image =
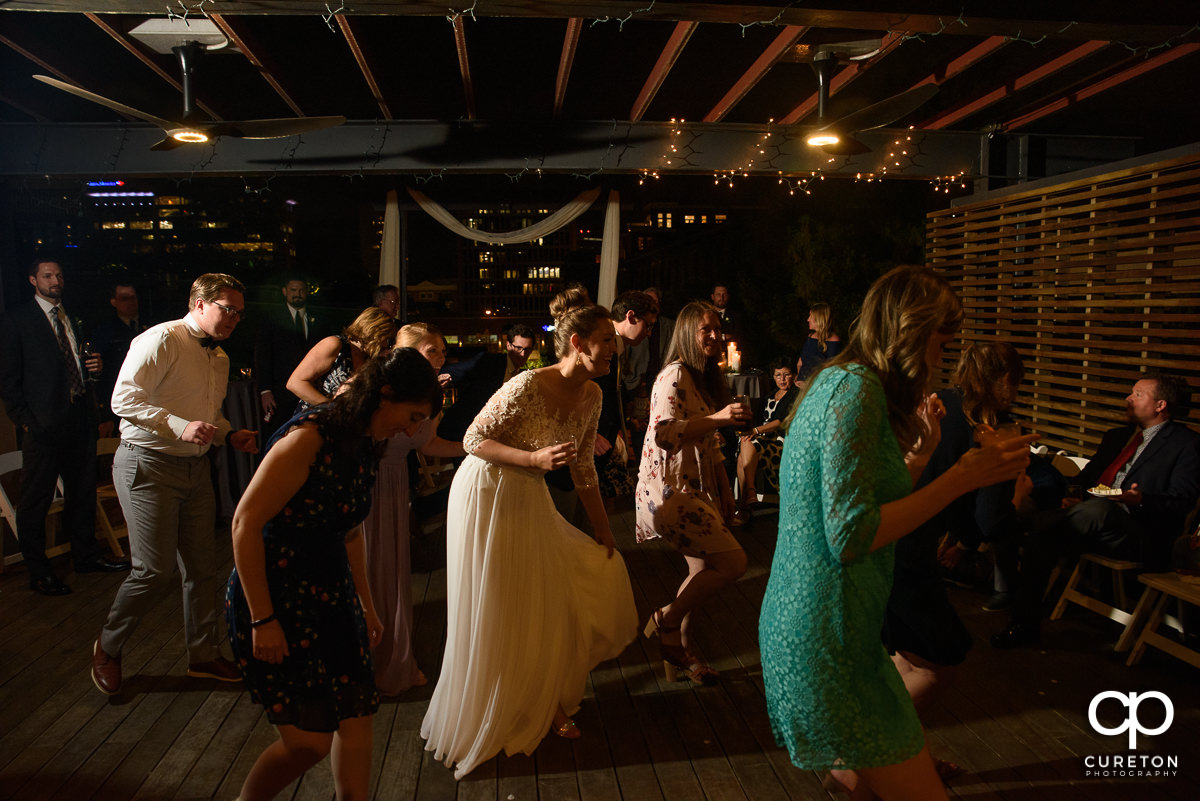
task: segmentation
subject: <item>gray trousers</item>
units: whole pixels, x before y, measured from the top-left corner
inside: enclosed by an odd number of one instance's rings
[[[216,626],[218,611],[214,580],[215,506],[208,456],[188,457],[172,456],[123,442],[114,457],[113,470],[114,484],[128,525],[132,570],[118,591],[101,634],[101,646],[108,655],[118,656],[140,621],[175,586],[174,569],[177,563],[182,576],[185,637],[190,664],[213,660],[220,655]]]

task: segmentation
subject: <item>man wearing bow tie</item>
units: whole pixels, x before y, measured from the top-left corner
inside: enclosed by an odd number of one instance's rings
[[[80,339],[62,304],[63,272],[58,262],[41,258],[31,264],[28,278],[36,291],[32,301],[11,311],[0,328],[0,389],[10,418],[21,430],[23,455],[21,497],[16,509],[17,534],[29,575],[31,589],[45,595],[65,595],[72,590],[53,573],[45,551],[45,521],[59,475],[64,482],[63,528],[69,538],[76,572],[121,571],[130,565],[104,557],[95,538],[97,419],[94,394],[84,376],[101,372],[101,360],[93,355],[80,356]]]
[[[992,645],[1001,649],[1038,642],[1042,595],[1049,577],[1060,556],[1092,552],[1122,560],[1140,561],[1150,570],[1165,569],[1173,540],[1184,532],[1185,521],[1200,495],[1200,435],[1176,419],[1186,415],[1191,393],[1183,377],[1149,372],[1134,385],[1124,404],[1128,424],[1106,432],[1094,456],[1072,482],[1085,490],[1102,485],[1121,491],[1109,497],[1063,500],[1063,509],[1035,525],[1025,545],[1020,577],[1014,598],[1012,625],[992,637]]]
[[[211,446],[227,444],[247,453],[257,452],[256,431],[234,430],[220,411],[227,387],[230,361],[218,344],[229,337],[245,313],[244,286],[232,276],[211,273],[200,276],[191,287],[188,314],[181,319],[159,324],[134,338],[118,376],[111,409],[121,418],[121,445],[114,458],[113,479],[127,523],[134,569],[120,588],[93,651],[92,676],[97,688],[110,695],[121,690],[121,651],[141,619],[172,589],[177,562],[182,576],[185,632],[189,676],[231,681],[240,680],[240,670],[221,655],[218,638],[214,548],[215,500],[207,454]]]

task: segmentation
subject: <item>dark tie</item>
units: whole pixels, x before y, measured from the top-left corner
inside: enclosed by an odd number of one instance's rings
[[[1139,430],[1115,459],[1100,476],[1099,483],[1111,487],[1118,473],[1134,455],[1143,440],[1143,433]]]
[[[60,306],[56,306],[52,315],[53,324],[60,349],[65,359],[67,376],[71,400],[83,395],[84,389],[81,375],[74,351],[71,347],[63,322],[65,314]]]
[[[211,350],[216,348],[218,344],[212,336],[206,336],[198,340],[203,348]]]
[[[296,331],[302,339],[305,338],[305,330],[303,318],[303,312],[297,312],[293,314],[293,319]]]

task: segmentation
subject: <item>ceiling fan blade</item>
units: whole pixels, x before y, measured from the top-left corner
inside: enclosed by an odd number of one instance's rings
[[[213,136],[228,136],[240,138],[257,139],[284,137],[337,126],[345,123],[346,117],[335,116],[265,119],[221,122],[212,126],[209,133]]]
[[[858,110],[832,123],[824,128],[832,128],[840,132],[850,133],[883,127],[907,115],[929,101],[939,90],[935,84],[930,83],[918,86]]]
[[[118,102],[48,76],[34,74],[34,79],[84,99],[107,107],[120,113],[147,121],[165,130],[180,126],[177,124],[125,105]]]
[[[821,148],[827,154],[840,156],[855,156],[870,152],[870,148],[857,139],[847,134],[840,134],[838,142],[827,145],[822,145]]]

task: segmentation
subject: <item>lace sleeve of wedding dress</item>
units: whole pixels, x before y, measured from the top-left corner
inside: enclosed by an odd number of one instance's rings
[[[598,485],[598,480],[594,457],[595,438],[602,405],[602,393],[598,385],[590,382],[586,386],[588,396],[581,405],[580,416],[583,422],[582,431],[576,433],[578,444],[577,452],[579,456],[568,468],[577,489],[586,489]]]
[[[506,432],[518,423],[520,413],[528,408],[527,400],[533,377],[532,372],[524,372],[505,383],[496,391],[477,415],[464,436],[463,445],[467,453],[474,453],[479,444],[486,440],[496,440],[515,447],[520,447],[505,436]]]

